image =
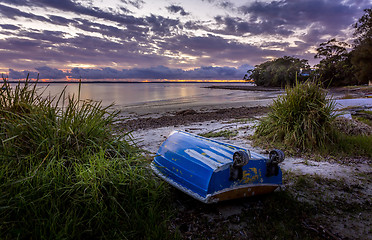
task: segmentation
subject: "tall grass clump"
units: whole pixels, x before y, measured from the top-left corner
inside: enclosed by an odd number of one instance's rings
[[[0,239],[120,239],[169,239],[166,223],[169,214],[166,188],[153,178],[144,159],[132,145],[127,133],[114,133],[112,127],[118,112],[110,112],[108,107],[103,107],[100,102],[82,101],[78,97],[70,96],[65,97],[65,91],[55,98],[43,97],[37,88],[37,84],[31,84],[28,80],[11,87],[4,77],[0,93]]]
[[[287,87],[284,95],[279,96],[273,103],[267,117],[262,120],[257,129],[255,135],[257,137],[263,137],[267,140],[273,142],[279,142],[287,146],[303,150],[309,150],[323,147],[332,140],[331,128],[333,130],[333,121],[335,117],[333,113],[335,105],[334,101],[328,98],[326,92],[316,83],[308,81],[304,83],[298,83],[292,88]]]

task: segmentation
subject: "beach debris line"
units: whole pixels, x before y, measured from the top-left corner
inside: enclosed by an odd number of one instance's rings
[[[168,183],[194,198],[205,203],[212,203],[227,200],[246,197],[273,192],[276,189],[282,184],[282,173],[279,165],[284,159],[284,153],[276,149],[271,151],[268,158],[240,147],[181,131],[174,131],[170,135],[163,143],[160,147],[151,165],[152,168],[157,175]]]

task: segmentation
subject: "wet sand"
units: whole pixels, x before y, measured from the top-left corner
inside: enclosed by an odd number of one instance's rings
[[[255,107],[242,107],[236,108],[216,109],[209,111],[198,111],[194,109],[189,109],[183,110],[173,113],[166,113],[159,117],[144,117],[132,119],[125,121],[120,124],[121,128],[122,128],[128,131],[132,131],[140,129],[146,129],[163,127],[172,126],[176,127],[177,126],[185,125],[197,122],[202,122],[214,120],[218,121],[231,119],[238,118],[252,118],[258,115],[262,115],[267,113],[269,109],[268,107],[257,106]]]

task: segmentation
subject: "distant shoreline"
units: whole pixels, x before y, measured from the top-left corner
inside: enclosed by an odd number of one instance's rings
[[[331,94],[332,94],[338,97],[343,97],[347,96],[350,98],[364,98],[370,96],[372,92],[372,88],[369,86],[358,86],[352,87],[348,86],[345,86],[341,87],[333,87],[325,89],[327,91]],[[211,85],[213,86],[207,86],[203,88],[218,89],[234,90],[251,91],[264,91],[268,92],[275,91],[283,91],[284,93],[285,89],[284,88],[276,87],[251,86],[237,85],[228,85],[220,86],[222,85],[215,86]]]
[[[279,87],[270,87],[252,86],[240,86],[232,85],[228,85],[226,86],[208,86],[204,88],[219,89],[235,90],[252,91],[283,91],[285,90]]]
[[[207,84],[217,84],[215,83],[221,84],[219,83],[228,84],[251,84],[249,83],[248,83],[236,81],[222,82],[224,81],[219,82],[213,81],[209,82],[207,81],[203,82],[199,81],[178,81],[180,82],[174,81],[150,81],[146,82],[124,81],[94,81],[88,80],[90,81],[81,81],[82,84],[89,83],[87,84],[104,83],[117,83],[130,84],[134,83],[136,84],[157,83],[167,83],[165,84],[172,83],[177,83],[175,84],[184,83]],[[77,84],[81,82],[77,81],[46,81],[48,82],[42,81],[29,81],[29,83],[33,83],[44,84],[52,83],[65,84]],[[7,80],[7,83],[13,83],[26,82],[23,80],[24,81]]]

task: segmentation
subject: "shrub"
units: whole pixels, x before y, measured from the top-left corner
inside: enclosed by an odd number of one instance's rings
[[[292,88],[286,87],[286,94],[278,97],[273,103],[270,111],[267,117],[262,120],[255,133],[256,137],[264,136],[268,141],[281,142],[289,146],[297,148],[301,150],[323,147],[327,143],[332,141],[330,133],[335,116],[333,113],[335,102],[328,98],[326,93],[318,84],[308,81],[304,83],[298,83]]]

